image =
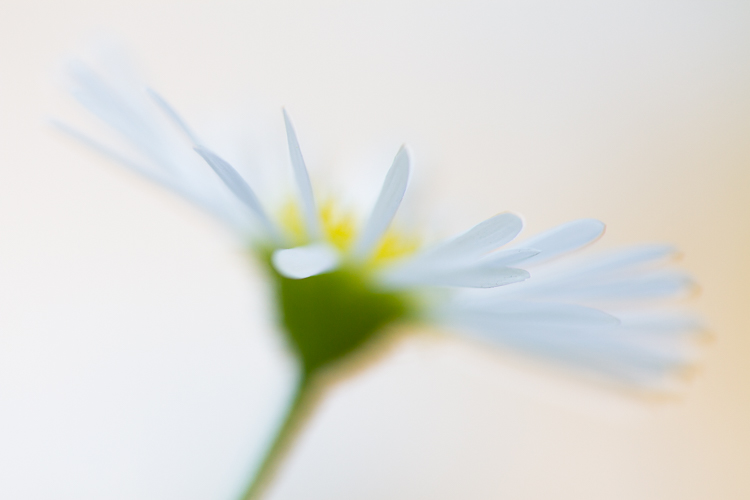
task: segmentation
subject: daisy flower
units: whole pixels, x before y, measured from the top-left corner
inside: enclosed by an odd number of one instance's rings
[[[699,322],[684,311],[666,309],[655,301],[683,294],[693,286],[687,274],[664,266],[676,253],[671,247],[662,245],[637,246],[591,257],[565,258],[603,235],[604,224],[592,218],[572,221],[515,244],[523,221],[513,213],[498,214],[455,236],[420,246],[411,235],[390,226],[407,189],[411,166],[409,154],[404,146],[397,152],[368,216],[361,220],[336,215],[331,206],[316,199],[294,127],[285,110],[283,114],[294,181],[294,201],[273,209],[263,205],[253,188],[237,170],[203,142],[164,99],[117,65],[95,69],[77,60],[67,65],[70,94],[84,107],[123,138],[130,148],[125,154],[59,122],[55,126],[112,159],[176,193],[223,221],[247,243],[251,252],[266,267],[275,289],[280,329],[300,366],[299,383],[288,412],[244,498],[257,498],[290,443],[322,373],[371,344],[387,326],[397,322],[418,321],[610,377],[640,387],[659,388],[695,360],[690,341],[701,328]]]

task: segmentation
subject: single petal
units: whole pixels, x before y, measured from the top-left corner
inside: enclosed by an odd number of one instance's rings
[[[425,277],[424,284],[475,288],[493,288],[523,281],[529,278],[530,274],[525,270],[508,267],[498,268],[474,267],[470,267],[464,269],[449,271],[429,277]]]
[[[466,267],[452,268],[437,268],[426,270],[400,270],[396,272],[387,272],[380,275],[379,280],[381,284],[388,288],[396,289],[407,288],[415,286],[443,286],[477,288],[493,288],[523,281],[530,277],[529,272],[521,269],[488,265],[471,265]]]
[[[53,118],[49,123],[60,131],[76,140],[105,157],[130,169],[160,185],[176,191],[180,191],[180,185],[162,171],[149,168],[123,155],[111,148],[92,138],[72,127]]]
[[[495,267],[512,265],[527,261],[540,253],[539,249],[533,248],[512,248],[514,249],[501,250],[491,253],[479,260],[478,263],[482,265]]]
[[[517,215],[505,213],[495,216],[479,224],[462,234],[425,250],[408,259],[396,263],[380,271],[382,282],[387,286],[399,287],[409,283],[418,284],[442,284],[456,286],[462,286],[489,288],[520,281],[528,278],[528,274],[519,270],[503,271],[504,266],[492,265],[493,255],[487,256],[488,261],[482,261],[480,257],[513,239],[522,228],[522,221]],[[481,279],[481,272],[489,272],[493,267],[501,275],[508,273],[512,274],[507,282],[499,276],[488,276],[486,280]],[[506,255],[500,254],[501,260]],[[449,276],[449,281],[442,279]],[[468,284],[460,285],[461,281]]]
[[[302,279],[334,270],[339,265],[339,253],[329,245],[322,243],[315,243],[307,246],[276,250],[272,256],[272,262],[276,270],[282,275],[288,278],[295,279]]]
[[[181,130],[194,146],[199,144],[197,137],[182,119],[176,111],[167,102],[164,98],[151,88],[147,88],[146,91],[154,102],[177,127]]]
[[[370,254],[387,229],[396,213],[404,195],[408,182],[410,165],[409,156],[403,145],[398,152],[387,174],[378,198],[363,231],[354,248],[354,257],[360,259],[364,259]]]
[[[694,282],[686,273],[670,270],[662,270],[621,277],[617,279],[608,279],[593,283],[564,290],[569,297],[584,300],[647,300],[678,295],[686,292],[694,286]],[[564,291],[558,287],[558,291]]]
[[[288,146],[294,175],[299,191],[306,224],[310,237],[314,239],[319,239],[322,235],[321,225],[315,204],[312,188],[309,176],[300,148],[295,131],[286,110],[283,110],[283,112],[288,142]]]
[[[527,264],[543,262],[558,256],[578,249],[592,242],[601,236],[605,229],[604,223],[595,219],[580,219],[563,224],[542,233],[522,243],[523,247],[539,249],[540,254],[526,262]]]
[[[202,156],[209,165],[238,199],[244,203],[259,220],[263,225],[267,231],[269,236],[273,238],[277,241],[281,241],[280,233],[276,227],[266,214],[259,200],[251,188],[234,168],[227,162],[203,146],[196,146],[195,151]]]
[[[663,245],[656,244],[652,245],[643,245],[616,251],[610,252],[588,259],[584,263],[571,267],[567,274],[580,276],[589,275],[601,275],[629,270],[637,267],[670,257],[676,254],[676,250],[671,245]]]
[[[484,254],[498,248],[514,239],[522,229],[523,223],[519,217],[510,213],[501,213],[478,224],[467,231],[426,251],[424,257],[431,260],[454,261],[469,260],[478,258]]]

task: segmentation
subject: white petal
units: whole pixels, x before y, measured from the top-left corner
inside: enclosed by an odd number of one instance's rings
[[[527,264],[540,262],[549,260],[561,254],[576,250],[590,243],[598,238],[604,233],[605,224],[595,219],[580,219],[563,224],[538,235],[522,243],[523,247],[539,249],[539,256],[529,260]]]
[[[545,312],[545,308],[553,304],[537,304],[539,310],[535,312],[531,309],[508,314],[465,310],[463,314],[453,315],[443,313],[442,321],[460,328],[459,332],[556,360],[578,367],[585,368],[634,383],[648,385],[661,380],[677,367],[690,364],[695,361],[694,354],[685,343],[674,337],[675,341],[656,343],[621,329],[619,325],[613,324],[606,318],[588,317],[588,312],[552,308]]]
[[[646,245],[607,253],[603,255],[582,259],[576,264],[561,263],[552,264],[550,268],[541,266],[534,274],[534,279],[513,290],[514,295],[519,298],[543,297],[548,298],[556,297],[561,299],[571,297],[574,291],[592,285],[599,285],[620,280],[626,275],[637,276],[642,275],[645,266],[675,254],[673,247],[664,245]],[[496,293],[507,293],[504,289]]]
[[[86,65],[77,61],[72,61],[67,66],[67,74],[72,79],[73,87],[68,91],[81,104],[101,120],[118,132],[140,151],[163,168],[174,171],[176,167],[171,156],[164,143],[163,136],[147,111],[141,103],[131,95],[127,95],[111,85]]]
[[[172,122],[184,133],[194,146],[200,144],[196,136],[179,115],[167,102],[164,98],[151,88],[147,88],[146,90],[150,97]]]
[[[275,269],[282,275],[288,278],[297,279],[301,279],[327,272],[333,270],[338,266],[339,260],[339,255],[337,251],[327,244],[319,243],[315,243],[307,246],[278,250],[273,253],[272,260]]]
[[[283,112],[288,142],[288,146],[294,175],[300,194],[304,216],[309,234],[311,238],[316,239],[320,238],[322,234],[319,218],[316,208],[311,184],[308,173],[293,126],[286,111],[284,109]]]
[[[270,237],[274,238],[277,242],[281,240],[279,231],[268,217],[254,192],[235,169],[227,162],[203,146],[196,146],[195,151],[202,156],[205,160],[237,198],[245,204],[259,220],[268,232]]]
[[[522,229],[523,225],[522,220],[516,215],[509,213],[503,213],[495,216],[478,224],[467,231],[426,251],[424,256],[431,260],[453,261],[460,260],[471,260],[498,248],[514,239]]]
[[[598,309],[572,304],[549,302],[538,302],[503,300],[495,303],[478,306],[468,305],[457,309],[458,313],[471,316],[494,318],[502,324],[551,325],[581,328],[590,326],[603,327],[610,327],[620,325],[619,319]]]
[[[703,320],[687,312],[668,312],[662,311],[650,312],[638,311],[633,312],[618,312],[616,316],[622,320],[621,329],[631,332],[643,332],[654,335],[695,334],[708,330]]]
[[[603,274],[622,271],[659,260],[665,259],[674,255],[676,251],[673,246],[653,244],[655,245],[644,245],[611,252],[589,259],[583,264],[571,269],[571,273],[574,273],[580,276],[594,274],[603,275]]]
[[[494,266],[505,266],[517,264],[521,262],[526,262],[541,252],[535,248],[514,248],[512,249],[502,250],[491,253],[478,261],[479,265]]]
[[[529,278],[530,274],[526,270],[508,267],[496,268],[490,268],[482,266],[477,266],[445,273],[434,277],[431,282],[436,285],[441,285],[476,288],[493,288],[523,281]]]
[[[454,286],[485,287],[494,287],[527,279],[528,274],[520,270],[506,271],[495,269],[499,276],[490,275],[484,280],[480,274],[498,266],[492,264],[493,255],[487,256],[487,262],[479,258],[513,239],[522,228],[522,220],[514,214],[505,213],[497,215],[475,226],[466,232],[449,240],[438,244],[408,259],[399,262],[381,271],[381,277],[384,285],[398,287],[410,284],[442,284]],[[506,278],[511,281],[505,281],[504,272],[513,275]],[[501,259],[507,256],[502,254],[497,258]]]
[[[256,233],[256,226],[241,205],[232,197],[227,197],[224,190],[196,157],[191,145],[176,133],[172,123],[160,113],[144,91],[144,86],[120,59],[110,55],[99,63],[95,69],[75,59],[65,66],[69,92],[91,113],[119,134],[132,148],[123,154],[64,125],[55,122],[56,127],[110,158],[165,186],[191,201],[237,230],[244,238]]]
[[[403,145],[395,157],[392,165],[387,174],[378,198],[362,233],[355,246],[354,253],[355,258],[364,259],[370,254],[390,224],[403,198],[407,186],[409,175],[409,156]]]
[[[194,190],[189,186],[163,171],[147,167],[123,155],[109,147],[93,139],[68,125],[56,120],[51,120],[51,124],[60,131],[72,137],[86,146],[107,158],[126,167],[169,190],[173,191],[180,196],[227,221],[232,223],[233,219],[227,212],[224,206],[205,194]]]
[[[617,279],[608,279],[601,282],[580,286],[576,288],[568,289],[568,296],[580,299],[597,300],[618,300],[649,299],[679,295],[686,292],[694,286],[692,279],[685,273],[671,270],[642,273]]]
[[[474,266],[460,269],[436,271],[430,274],[418,276],[411,276],[408,285],[423,285],[446,286],[476,288],[493,288],[523,281],[531,277],[526,270],[507,267],[494,267]]]
[[[111,160],[122,165],[167,188],[179,191],[180,187],[175,181],[162,171],[151,169],[119,153],[107,146],[66,124],[57,120],[50,120],[51,125],[67,135],[75,139],[91,149]]]
[[[518,283],[528,279],[530,275],[526,270],[509,267],[505,264],[513,264],[537,254],[537,250],[529,249],[515,249],[497,252],[473,262],[460,261],[454,266],[435,264],[404,266],[383,269],[378,275],[378,279],[385,287],[398,289],[424,285],[447,286],[474,288],[493,288],[514,283]]]

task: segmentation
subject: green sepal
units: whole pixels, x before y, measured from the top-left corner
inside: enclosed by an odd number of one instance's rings
[[[305,377],[326,366],[342,359],[365,344],[378,334],[386,325],[406,318],[410,312],[409,299],[405,295],[379,290],[373,286],[366,273],[358,269],[344,268],[303,279],[291,279],[280,275],[271,267],[270,260],[266,258],[274,283],[281,325],[292,347],[300,359]]]

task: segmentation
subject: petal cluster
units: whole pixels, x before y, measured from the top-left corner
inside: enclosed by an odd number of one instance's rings
[[[459,294],[434,313],[438,321],[481,339],[511,347],[648,388],[667,389],[674,387],[678,376],[697,361],[695,339],[704,328],[699,318],[683,310],[666,306],[662,301],[685,295],[695,287],[686,273],[665,268],[675,251],[670,247],[661,245],[645,245],[618,250],[581,259],[554,262],[540,254],[528,266],[534,278],[513,287],[500,288],[481,295],[468,293]],[[552,230],[565,232],[575,226],[574,222]]]
[[[362,344],[385,324],[405,317],[417,318],[486,340],[646,386],[656,386],[695,359],[689,343],[702,326],[685,312],[652,307],[653,300],[676,297],[692,287],[689,277],[663,266],[674,250],[660,245],[636,247],[576,261],[565,257],[601,237],[605,224],[591,218],[573,221],[509,247],[523,229],[522,219],[511,213],[500,213],[453,237],[429,245],[396,259],[380,261],[376,255],[405,195],[411,169],[408,151],[403,146],[396,154],[373,207],[348,248],[341,248],[327,236],[295,129],[285,110],[283,114],[298,207],[305,237],[293,243],[273,212],[264,207],[253,188],[232,165],[206,146],[170,105],[157,93],[74,61],[68,65],[70,93],[85,107],[126,141],[130,153],[124,154],[61,123],[56,126],[109,157],[185,197],[246,235],[278,280],[282,306],[289,316],[300,310],[310,311],[305,317],[286,317],[285,324],[305,366],[310,370],[343,356]],[[339,328],[330,318],[338,313],[351,324],[365,325]],[[431,289],[441,291],[420,302],[408,299]]]

